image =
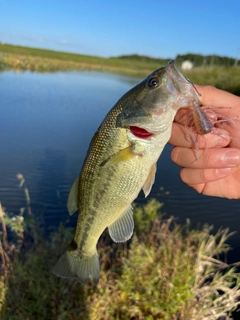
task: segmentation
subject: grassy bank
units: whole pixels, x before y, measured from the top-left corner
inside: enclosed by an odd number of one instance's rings
[[[207,226],[197,230],[192,230],[189,223],[184,226],[177,225],[172,218],[165,220],[161,217],[160,211],[162,204],[154,200],[150,200],[146,206],[134,208],[135,228],[134,236],[128,243],[118,244],[113,244],[106,231],[102,236],[98,244],[101,269],[100,283],[96,287],[90,284],[83,287],[77,281],[58,278],[52,272],[53,267],[59,255],[71,240],[73,231],[62,225],[47,238],[31,210],[25,214],[13,215],[0,207],[1,238],[0,247],[1,266],[0,273],[0,318],[4,320],[52,319],[67,320],[75,319],[96,320],[154,319],[173,320],[200,320],[231,319],[232,312],[239,306],[240,290],[239,275],[234,267],[218,260],[218,255],[227,252],[229,248],[226,243],[229,236],[226,230],[219,231],[216,235],[211,235],[211,228]],[[21,175],[22,186],[26,194],[26,187]],[[28,210],[30,207],[30,198],[26,197]]]
[[[155,69],[167,64],[168,59],[157,59],[146,57],[142,57],[137,55],[112,58],[106,58],[61,52],[16,46],[0,44],[0,71],[13,69],[19,71],[51,72],[77,70],[91,70],[105,72],[111,72],[141,78],[146,76]],[[198,67],[184,73],[192,82],[200,84],[209,84],[236,94],[240,96],[240,67],[230,67],[213,66],[209,67]],[[178,60],[175,62],[178,64]]]
[[[6,45],[0,45],[0,69],[2,70],[11,69],[24,71],[27,70],[39,72],[49,72],[75,70],[91,70],[117,73],[139,77],[146,75],[153,70],[166,64],[168,60],[154,59],[140,60],[136,59],[110,58],[106,58],[61,52],[16,46]]]

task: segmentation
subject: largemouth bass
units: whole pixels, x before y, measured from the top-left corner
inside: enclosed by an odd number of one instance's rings
[[[58,277],[75,278],[83,284],[87,283],[91,277],[95,285],[99,280],[99,262],[96,247],[99,238],[107,227],[113,242],[125,242],[132,236],[134,227],[133,214],[131,204],[143,188],[146,198],[150,192],[155,179],[156,163],[164,147],[170,138],[173,120],[178,109],[182,107],[187,107],[199,102],[198,97],[191,83],[176,69],[174,61],[170,61],[168,65],[156,70],[122,97],[109,112],[95,134],[92,140],[80,174],[71,188],[67,205],[70,215],[77,211],[79,212],[75,233],[72,241],[67,250],[62,254],[54,268],[54,272]]]

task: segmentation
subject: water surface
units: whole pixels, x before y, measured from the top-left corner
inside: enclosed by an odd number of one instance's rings
[[[19,189],[16,175],[21,172],[26,179],[32,203],[32,208],[36,214],[43,213],[47,225],[56,225],[61,221],[65,221],[69,218],[66,208],[67,195],[72,184],[80,170],[89,144],[92,136],[108,111],[123,94],[137,83],[135,79],[109,74],[90,72],[75,72],[47,74],[5,72],[0,74],[0,115],[1,119],[0,134],[0,200],[7,211],[18,212],[20,208],[25,206],[23,190]],[[170,155],[171,147],[167,145],[158,162],[158,169],[155,183],[149,197],[153,197],[164,203],[163,210],[167,216],[173,215],[178,218],[178,222],[185,222],[186,218],[190,218],[194,227],[198,224],[214,224],[217,229],[222,227],[239,232],[228,241],[235,248],[234,255],[240,259],[238,252],[240,241],[240,200],[230,200],[200,195],[180,181],[179,174],[179,168],[171,162]],[[145,199],[141,192],[136,202],[143,203]],[[74,225],[76,217],[72,216],[69,223]]]

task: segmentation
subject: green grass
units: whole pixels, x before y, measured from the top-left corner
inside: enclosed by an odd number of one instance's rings
[[[0,70],[12,69],[25,71],[26,70],[41,72],[66,71],[69,70],[95,70],[97,71],[112,72],[139,77],[147,74],[157,68],[166,64],[168,60],[150,59],[124,59],[120,57],[118,58],[106,58],[76,54],[39,49],[8,45],[1,44],[0,47]]]
[[[112,243],[107,232],[103,234],[98,244],[101,268],[99,285],[95,286],[91,284],[82,287],[76,280],[62,279],[57,277],[51,272],[59,256],[71,239],[73,231],[62,225],[47,238],[31,210],[25,214],[13,215],[0,207],[0,222],[2,227],[0,247],[1,266],[0,273],[0,317],[4,320],[28,320],[35,319],[44,320],[48,319],[71,320],[75,319],[96,320],[152,319],[175,320],[199,319],[217,320],[221,315],[231,319],[231,313],[239,306],[240,290],[239,275],[234,266],[230,266],[218,260],[217,256],[222,253],[226,253],[229,249],[226,242],[229,236],[227,230],[218,231],[216,235],[211,235],[211,229],[208,225],[196,230],[191,230],[189,222],[183,226],[177,225],[172,217],[166,220],[162,219],[160,211],[162,204],[152,199],[144,206],[134,206],[135,234],[129,243],[116,244]],[[23,176],[19,174],[20,184],[26,196],[26,183]],[[26,205],[30,206],[30,197],[27,191]]]
[[[170,59],[157,59],[136,55],[106,58],[94,56],[90,56],[56,51],[0,44],[0,71],[9,70],[11,69],[20,71],[49,72],[80,70],[90,70],[106,72],[111,72],[141,78],[143,78],[154,70],[167,64]],[[240,96],[240,67],[209,66],[207,67],[197,67],[183,73],[193,82],[200,84],[209,84],[236,94]],[[178,66],[181,61],[181,56],[176,62]]]
[[[196,68],[190,71],[185,71],[184,74],[187,77],[194,83],[204,85],[211,85],[223,90],[227,91],[240,96],[240,67],[209,67],[207,68]]]

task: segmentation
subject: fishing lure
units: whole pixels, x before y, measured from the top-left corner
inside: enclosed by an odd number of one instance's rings
[[[196,130],[200,135],[204,135],[208,133],[212,132],[214,126],[211,120],[207,114],[204,110],[204,109],[199,106],[196,106],[192,108],[192,112],[193,122]]]
[[[240,117],[231,118],[222,114],[217,113],[214,111],[221,109],[229,109],[232,107],[216,107],[204,106],[200,107],[200,103],[198,103],[195,100],[191,107],[191,112],[186,122],[185,128],[186,132],[187,140],[194,143],[196,155],[198,160],[198,153],[199,149],[198,144],[198,135],[204,136],[209,133],[213,133],[226,138],[235,139],[229,135],[216,126],[216,125],[224,122],[229,122],[235,125],[236,123],[234,119]],[[190,80],[187,78],[185,79],[190,83],[191,83],[196,92],[200,98],[201,94]],[[204,149],[204,153],[208,148],[206,139],[206,141],[206,145]]]

